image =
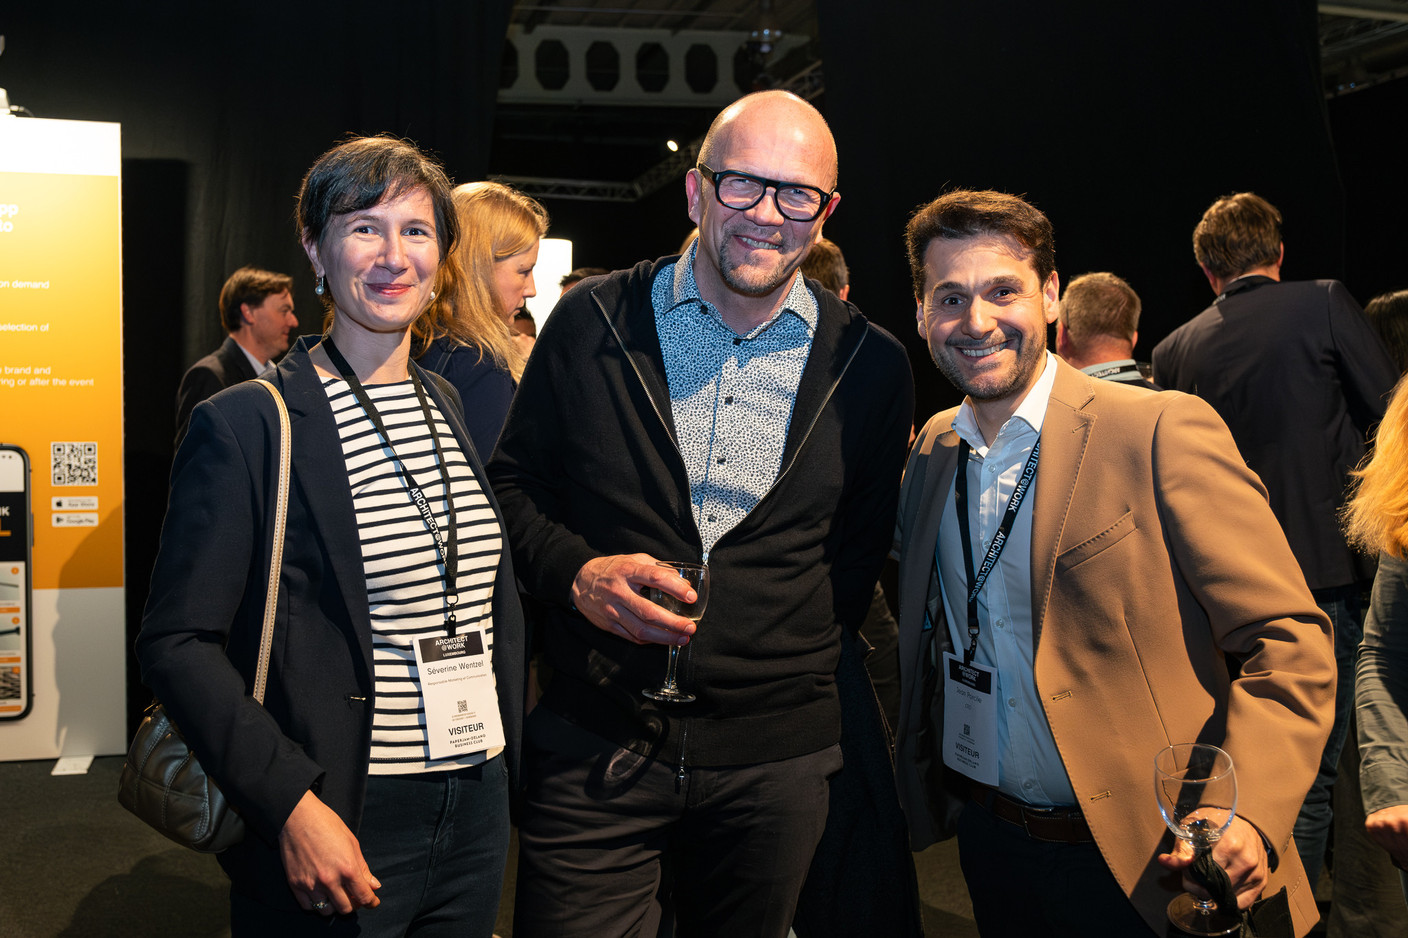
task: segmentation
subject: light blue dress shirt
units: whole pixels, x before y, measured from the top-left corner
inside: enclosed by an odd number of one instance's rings
[[[974,661],[997,670],[996,690],[999,760],[999,789],[1015,799],[1039,807],[1076,804],[1076,799],[1047,721],[1034,680],[1035,632],[1032,609],[1031,540],[1032,508],[1039,493],[1039,484],[1034,481],[1019,509],[1006,546],[978,598],[980,634]],[[1011,495],[1041,431],[1056,372],[1056,358],[1047,351],[1042,376],[988,446],[984,440],[970,401],[964,399],[952,428],[971,448],[967,466],[969,520],[975,566],[980,563],[1000,524]],[[939,539],[940,575],[951,638],[959,654],[968,647],[967,579],[952,487],[947,496]]]

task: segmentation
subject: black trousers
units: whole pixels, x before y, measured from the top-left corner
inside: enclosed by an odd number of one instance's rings
[[[678,768],[619,748],[539,705],[526,721],[524,754],[528,791],[519,826],[519,862],[513,931],[522,938],[609,938],[617,936],[655,937],[666,901],[674,908],[676,936],[785,938],[795,913],[797,899],[827,818],[829,779],[842,767],[839,747],[773,763],[686,769],[681,780]]]
[[[997,817],[971,800],[963,809],[958,822],[960,864],[967,883],[979,932],[985,938],[1030,938],[1034,936],[1068,936],[1072,938],[1152,938],[1155,934],[1122,891],[1094,842],[1074,844],[1042,842],[1029,838],[1021,828]]]

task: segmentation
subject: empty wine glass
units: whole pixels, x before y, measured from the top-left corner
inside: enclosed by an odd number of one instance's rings
[[[1206,853],[1223,835],[1235,815],[1238,789],[1231,756],[1219,747],[1201,743],[1173,745],[1162,749],[1155,758],[1155,784],[1158,806],[1166,824],[1176,837],[1188,843],[1197,854]],[[1175,926],[1192,935],[1215,936],[1231,934],[1241,928],[1240,910],[1220,908],[1212,899],[1200,899],[1185,891],[1168,905],[1168,918]]]
[[[697,595],[694,603],[686,603],[665,591],[652,587],[642,587],[642,595],[671,612],[698,623],[705,610],[709,589],[709,576],[707,566],[687,562],[657,561],[657,565],[669,568],[688,583]],[[680,646],[673,644],[668,647],[667,667],[664,682],[659,688],[642,690],[643,696],[661,703],[687,703],[696,700],[695,695],[681,690],[678,685],[677,676],[678,655]]]

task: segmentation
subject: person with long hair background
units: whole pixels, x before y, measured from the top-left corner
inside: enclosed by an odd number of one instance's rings
[[[1408,380],[1399,380],[1377,434],[1372,458],[1356,473],[1354,495],[1345,510],[1346,531],[1352,543],[1380,557],[1357,667],[1356,706],[1361,763],[1360,777],[1368,835],[1390,854],[1401,875],[1406,902],[1408,897],[1408,844],[1408,694]]]
[[[445,270],[431,323],[436,336],[418,362],[456,386],[465,404],[466,420],[478,451],[485,460],[490,456],[505,419],[533,339],[515,334],[511,324],[515,312],[536,292],[533,271],[537,261],[540,240],[547,232],[549,217],[542,205],[522,192],[496,182],[473,182],[455,187],[453,195],[461,233],[455,248],[458,268]]]

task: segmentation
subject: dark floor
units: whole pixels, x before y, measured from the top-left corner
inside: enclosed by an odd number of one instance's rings
[[[218,938],[228,935],[226,882],[214,858],[181,849],[143,825],[117,804],[116,793],[121,757],[96,758],[86,775],[52,776],[53,761],[0,763],[0,937],[15,938]],[[952,841],[916,854],[926,934],[946,938],[974,938],[977,934]],[[496,931],[504,938],[512,938],[511,905],[505,902]],[[504,891],[511,896],[511,878]]]

